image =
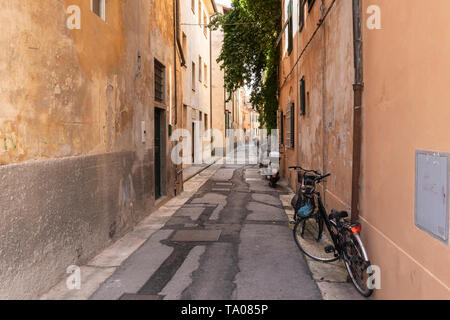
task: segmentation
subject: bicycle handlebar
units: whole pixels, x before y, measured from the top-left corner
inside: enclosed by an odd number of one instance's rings
[[[316,180],[315,178],[316,182],[318,182],[326,178],[331,176],[331,174],[329,173],[325,175],[321,175],[321,176],[316,178]]]
[[[314,179],[316,181],[314,182],[319,182],[324,179],[331,176],[331,174],[330,173],[323,175],[319,172],[315,170],[308,170],[303,168],[299,166],[290,166],[289,169],[293,169],[295,170],[299,169],[305,172],[306,173],[313,173],[318,176]]]
[[[315,170],[311,170],[305,169],[299,166],[290,166],[289,169],[293,169],[295,170],[299,169],[305,172],[306,173],[313,173],[319,176],[321,175],[321,173]]]

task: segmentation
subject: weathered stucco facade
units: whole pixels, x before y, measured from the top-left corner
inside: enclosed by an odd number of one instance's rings
[[[225,155],[226,151],[225,145],[226,129],[226,96],[224,78],[224,71],[220,69],[220,65],[217,61],[223,45],[224,35],[222,28],[211,32],[212,42],[211,41],[212,56],[211,58],[212,64],[211,68],[212,72],[211,82],[212,92],[212,108],[213,112],[212,117],[212,128],[220,132],[222,139],[215,137],[213,143],[216,155],[221,154]],[[220,4],[216,4],[217,12],[222,14],[226,12],[227,8]]]
[[[282,63],[280,75],[280,107],[279,118],[283,117],[283,136],[281,168],[283,176],[288,177],[292,187],[296,188],[297,178],[296,173],[288,170],[289,166],[300,165],[305,168],[318,170],[332,173],[325,186],[325,199],[328,207],[345,210],[351,210],[352,157],[353,83],[354,76],[353,59],[352,0],[334,1],[327,0],[317,1],[309,8],[307,2],[299,0],[292,0],[293,27],[292,52],[288,52],[288,28],[282,44]],[[294,109],[293,145],[289,146],[289,109],[293,103]],[[303,78],[305,86],[304,92],[305,114],[302,114],[301,84]],[[303,27],[300,27],[300,3],[304,4],[304,18]],[[289,0],[285,0],[283,20],[287,21]],[[322,19],[322,25],[317,27]]]
[[[417,227],[416,207],[418,199],[423,192],[435,191],[432,182],[420,190],[416,185],[418,174],[417,151],[425,151],[442,155],[450,153],[448,130],[449,109],[447,105],[450,98],[446,87],[450,83],[449,74],[450,37],[447,13],[450,9],[450,2],[443,0],[435,1],[432,5],[418,0],[376,1],[360,0],[363,49],[363,75],[364,89],[362,107],[362,154],[360,183],[360,203],[358,219],[363,223],[362,237],[372,263],[381,269],[381,289],[374,291],[375,299],[450,299],[450,293],[450,249],[446,241],[440,241]],[[299,1],[293,1],[293,30],[292,53],[288,51],[288,27],[282,44],[283,55],[280,76],[280,114],[283,126],[287,127],[287,107],[294,103],[295,142],[292,149],[285,145],[289,132],[285,131],[282,164],[282,171],[295,188],[295,177],[286,170],[291,164],[332,173],[325,186],[326,207],[352,211],[352,177],[354,137],[354,111],[361,106],[354,104],[355,94],[352,87],[355,82],[352,0],[333,0],[314,1],[312,7],[308,7],[309,1],[303,1],[305,16],[303,28],[299,33]],[[305,114],[301,115],[301,79],[305,79]],[[436,216],[434,204],[429,202],[429,211],[424,219],[431,219]],[[284,0],[284,22],[288,18],[289,0]],[[448,196],[443,192],[443,200],[448,209]],[[441,226],[442,235],[446,226]]]
[[[156,106],[161,110],[162,201],[180,191],[182,186],[175,167],[168,161],[171,147],[167,128],[170,123],[175,127],[182,110],[174,110],[181,103],[180,82],[175,84],[174,67],[181,80],[179,60],[174,66],[173,0],[117,1],[106,1],[105,21],[91,11],[90,0],[27,1],[2,1],[0,5],[0,135],[1,139],[0,164],[0,188],[4,191],[0,197],[0,298],[33,298],[46,291],[64,275],[68,266],[83,263],[120,236],[153,211],[158,204],[155,200],[155,153],[154,116]],[[156,59],[165,66],[165,103],[155,103],[154,68]],[[67,20],[75,11],[67,11],[70,5],[80,8],[81,28],[69,30]],[[174,98],[177,84],[178,99]]]
[[[211,87],[213,79],[212,80],[211,65],[212,65],[211,30],[207,26],[216,10],[215,2],[210,0],[197,0],[193,1],[181,1],[181,37],[186,60],[186,64],[183,68],[182,76],[183,78],[183,128],[187,130],[191,136],[187,138],[192,146],[191,155],[186,156],[184,166],[186,167],[194,163],[201,163],[211,158],[211,147],[210,136],[204,134],[211,128],[212,106],[212,92]]]
[[[450,299],[450,249],[449,245],[432,237],[415,226],[415,206],[417,198],[424,190],[415,187],[417,175],[416,168],[416,151],[422,150],[440,153],[450,153],[450,140],[448,120],[450,116],[449,100],[450,34],[448,16],[450,1],[436,0],[431,3],[417,0],[373,1],[363,0],[364,87],[363,128],[363,159],[361,213],[360,218],[364,224],[363,235],[373,263],[381,267],[382,289],[375,292],[375,297],[381,299]],[[380,12],[380,29],[368,29],[367,21],[376,26],[374,18]],[[379,11],[368,11],[369,5],[378,4]],[[430,206],[427,219],[436,214]],[[444,195],[444,202],[448,202],[448,196]]]

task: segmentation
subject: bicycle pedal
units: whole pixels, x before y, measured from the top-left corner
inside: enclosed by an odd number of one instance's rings
[[[325,247],[325,252],[328,253],[334,253],[335,251],[335,250],[334,246],[329,246]]]

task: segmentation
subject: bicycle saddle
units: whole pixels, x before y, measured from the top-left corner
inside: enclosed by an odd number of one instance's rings
[[[335,219],[339,219],[348,217],[348,213],[345,211],[338,211],[332,210],[332,212],[329,216],[330,221],[331,220]]]

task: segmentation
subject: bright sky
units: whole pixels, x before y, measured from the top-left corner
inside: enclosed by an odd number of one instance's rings
[[[226,5],[224,6],[231,7],[231,0],[216,0],[216,3]]]

